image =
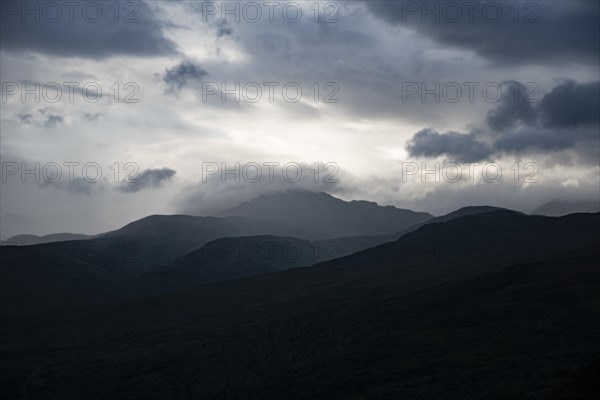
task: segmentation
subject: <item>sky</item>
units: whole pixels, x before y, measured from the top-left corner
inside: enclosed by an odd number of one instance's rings
[[[133,1],[25,2],[1,0],[0,19],[1,137],[0,238],[22,233],[45,234],[56,232],[100,233],[151,214],[209,215],[267,192],[297,189],[324,191],[346,200],[362,199],[439,215],[464,206],[487,204],[529,212],[551,200],[599,200],[599,76],[599,1],[477,1],[473,2],[409,1],[289,1],[269,2]]]

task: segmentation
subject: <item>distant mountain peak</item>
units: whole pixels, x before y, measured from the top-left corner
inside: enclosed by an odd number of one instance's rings
[[[537,215],[556,216],[562,216],[575,213],[595,213],[600,211],[600,202],[592,200],[553,200],[535,209],[531,214]]]
[[[230,216],[236,216],[253,219],[274,221],[303,230],[309,237],[321,239],[357,235],[388,235],[398,233],[412,225],[426,221],[432,218],[431,214],[397,208],[393,206],[381,206],[374,202],[360,200],[346,201],[335,197],[325,192],[313,192],[305,190],[289,190],[284,192],[272,192],[261,195],[254,199],[243,203],[236,207],[222,211],[216,215],[221,217]]]
[[[27,245],[40,244],[63,241],[76,240],[82,240],[91,239],[99,235],[92,235],[72,233],[63,232],[61,233],[56,233],[44,235],[42,236],[25,234],[17,235],[11,237],[7,239],[5,243],[8,244]]]

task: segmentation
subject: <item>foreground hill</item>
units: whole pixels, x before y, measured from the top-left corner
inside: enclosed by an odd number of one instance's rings
[[[203,283],[223,281],[310,265],[347,255],[387,242],[395,240],[398,236],[357,236],[315,241],[310,241],[296,238],[267,235],[243,237],[228,237],[215,240],[179,258],[168,266],[152,269],[145,274],[135,283],[146,292],[164,291],[194,286]]]
[[[105,234],[91,240],[65,241],[26,246],[0,246],[0,313],[17,313],[30,310],[64,307],[127,295],[131,292],[131,281],[145,271],[173,262],[176,258],[196,249],[211,241],[224,236],[236,236],[266,234],[277,234],[285,230],[272,223],[233,218],[174,216],[151,216],[127,225],[119,230]]]
[[[530,216],[507,210],[498,210],[475,215],[468,215],[443,222],[428,223],[414,231],[404,235],[396,241],[380,245],[349,256],[330,261],[329,263],[341,265],[374,265],[426,262],[436,264],[480,265],[501,262],[529,259],[575,248],[592,243],[597,243],[600,238],[600,213],[592,214],[574,214],[562,217]]]
[[[62,241],[28,246],[0,246],[0,314],[15,314],[40,310],[48,310],[101,301],[143,293],[162,292],[206,282],[221,281],[300,266],[305,266],[356,252],[376,245],[397,239],[396,235],[347,237],[315,242],[283,236],[292,229],[274,222],[250,220],[238,217],[216,218],[218,217],[168,216],[151,216],[131,223],[120,229],[89,240]],[[285,253],[261,253],[258,258],[232,259],[224,251],[235,251],[235,246],[250,247],[280,240]],[[216,247],[220,249],[222,258],[210,251]],[[207,264],[202,262],[205,255],[213,255]],[[268,239],[257,235],[271,235]]]
[[[353,201],[347,202],[325,193],[318,193],[306,191],[288,191],[288,192],[264,194],[251,201],[243,203],[237,207],[220,212],[216,216],[236,216],[275,222],[299,228],[305,235],[296,233],[289,235],[303,238],[316,239],[326,239],[346,236],[369,235],[391,235],[399,233],[413,225],[427,221],[434,216],[427,213],[416,212],[391,206],[380,206],[376,203],[365,201]]]
[[[342,398],[488,400],[564,398],[565,390],[577,388],[577,399],[597,399],[599,394],[590,373],[597,370],[600,331],[599,248],[597,244],[533,261],[485,268],[465,275],[439,269],[425,262],[414,268],[399,264],[394,268],[375,265],[341,267],[333,265],[297,269],[210,285],[160,296],[139,298],[92,308],[8,320],[0,334],[1,392],[4,398],[87,399],[243,398],[248,399],[338,399]]]

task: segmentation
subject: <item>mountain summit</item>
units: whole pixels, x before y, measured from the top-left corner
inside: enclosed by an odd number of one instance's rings
[[[381,206],[374,202],[362,201],[345,201],[323,192],[297,191],[283,192],[264,194],[251,201],[245,202],[234,208],[222,211],[216,216],[237,216],[252,219],[274,221],[301,229],[310,237],[316,239],[323,239],[359,235],[388,235],[398,233],[413,225],[427,221],[434,216],[424,212],[416,212],[391,206]]]

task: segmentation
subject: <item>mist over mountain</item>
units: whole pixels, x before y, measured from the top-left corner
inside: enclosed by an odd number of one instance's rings
[[[318,193],[307,191],[289,191],[264,194],[253,200],[243,203],[237,207],[219,212],[216,216],[236,216],[277,222],[302,229],[313,239],[324,239],[347,236],[368,235],[389,235],[399,233],[415,224],[424,222],[432,218],[432,214],[402,209],[391,206],[380,206],[376,203],[365,201],[353,201],[347,202],[322,192]]]
[[[596,201],[566,201],[554,200],[535,209],[531,214],[553,216],[562,216],[574,213],[591,213],[600,212],[600,202]]]

